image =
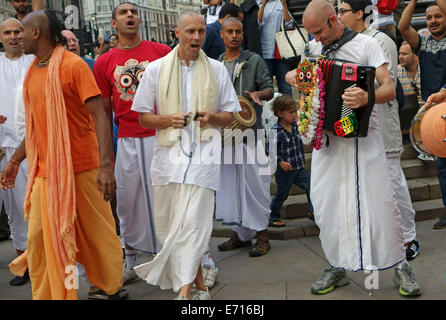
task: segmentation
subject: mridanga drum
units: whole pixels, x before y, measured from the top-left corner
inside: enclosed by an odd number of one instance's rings
[[[423,118],[421,122],[420,130],[421,138],[423,144],[430,153],[438,157],[442,158],[446,158],[446,102],[434,106],[428,109]]]
[[[256,122],[257,118],[255,110],[253,106],[250,101],[246,98],[239,95],[238,99],[242,110],[234,114],[233,122],[229,126],[222,128],[222,139],[223,147],[234,145],[240,143],[243,139],[244,131],[249,128],[253,126]]]
[[[411,127],[409,132],[410,138],[412,145],[415,149],[417,151],[425,156],[431,156],[432,154],[427,150],[422,141],[420,132],[421,124],[423,118],[427,110],[427,109],[424,105],[423,107],[419,109],[419,110],[411,122]]]
[[[410,134],[410,139],[413,146],[418,152],[426,156],[432,156],[432,155],[443,158],[446,158],[446,102],[430,107],[423,106],[417,113],[411,123]]]

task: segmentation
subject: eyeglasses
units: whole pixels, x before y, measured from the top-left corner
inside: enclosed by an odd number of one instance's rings
[[[342,15],[347,12],[352,11],[352,12],[355,10],[351,9],[345,9],[341,8],[338,10],[338,14],[341,15]]]

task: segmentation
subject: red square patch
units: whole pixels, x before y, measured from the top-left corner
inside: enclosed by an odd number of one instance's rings
[[[356,83],[357,79],[357,65],[345,63],[343,66],[342,71],[341,80],[355,81]]]

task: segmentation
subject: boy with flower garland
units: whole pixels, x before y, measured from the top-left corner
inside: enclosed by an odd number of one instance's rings
[[[277,190],[272,199],[270,208],[271,210],[269,226],[276,227],[282,227],[286,225],[280,219],[280,215],[279,210],[288,197],[292,184],[294,184],[304,190],[305,190],[309,204],[310,212],[307,217],[313,220],[313,208],[310,197],[310,174],[305,168],[305,161],[303,145],[298,129],[296,117],[297,115],[297,103],[291,96],[283,95],[275,99],[272,107],[274,114],[278,117],[278,121],[270,130],[269,136],[272,143],[276,144],[277,148],[277,162],[278,166],[275,175],[275,179],[277,186]],[[276,130],[276,134],[272,134],[271,130]]]

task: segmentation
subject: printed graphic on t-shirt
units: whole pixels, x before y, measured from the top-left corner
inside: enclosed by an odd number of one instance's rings
[[[140,63],[134,59],[129,59],[124,66],[116,66],[114,73],[114,77],[116,81],[115,84],[117,91],[121,94],[120,97],[122,100],[127,101],[133,100],[135,94],[144,72],[149,63],[147,60]]]

